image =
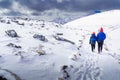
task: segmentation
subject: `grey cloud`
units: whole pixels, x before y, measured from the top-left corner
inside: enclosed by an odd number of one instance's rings
[[[38,11],[44,11],[45,10],[52,9],[57,6],[54,5],[56,5],[56,1],[52,0],[42,1],[44,0],[17,0],[20,4],[26,6],[31,9]]]
[[[21,14],[20,12],[10,11],[9,13],[5,13],[2,15],[14,16],[12,15],[17,16],[21,16],[26,14]]]
[[[3,0],[1,1],[0,2],[0,8],[10,8],[12,5],[12,1],[10,0]]]
[[[58,9],[68,11],[87,11],[99,9],[102,10],[113,9],[117,9],[115,8],[119,9],[120,7],[120,0],[64,0],[61,2],[56,1],[58,0],[43,0],[45,1],[41,0],[17,0],[20,4],[29,7],[27,8],[33,9],[37,11],[42,11],[55,8]]]
[[[19,13],[20,12],[18,9],[18,12],[15,10],[16,11],[15,13],[13,8],[10,7],[13,6],[13,2],[16,1],[21,5],[22,8],[27,7],[29,10],[34,11],[33,14],[34,15],[39,15],[40,13],[41,12],[46,10],[55,9],[66,11],[71,12],[88,12],[96,10],[107,10],[116,9],[120,9],[120,0],[59,0],[61,1],[57,0],[4,0],[0,1],[0,8],[6,8],[10,10],[11,10],[11,14],[13,11],[15,15],[16,14]]]

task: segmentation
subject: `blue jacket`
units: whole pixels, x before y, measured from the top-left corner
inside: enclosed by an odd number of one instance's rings
[[[95,34],[92,34],[89,41],[89,44],[95,44],[97,40],[97,38]]]
[[[97,41],[99,42],[103,42],[106,38],[106,34],[103,32],[99,32],[97,35]]]

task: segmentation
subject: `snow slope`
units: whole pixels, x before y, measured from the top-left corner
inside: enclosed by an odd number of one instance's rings
[[[119,31],[120,33],[120,22],[119,24],[120,16],[120,10],[111,10],[113,11],[109,11],[93,15],[79,19],[68,23],[63,26],[67,26],[68,28],[77,29],[87,30],[88,33],[87,33],[85,37],[87,38],[84,41],[85,45],[84,43],[84,49],[80,49],[82,50],[86,50],[84,51],[88,53],[86,56],[92,56],[92,57],[93,59],[95,58],[99,58],[97,59],[96,59],[99,66],[102,70],[101,72],[102,72],[101,80],[119,80],[120,78],[120,63],[119,65],[120,61],[120,45],[119,40],[120,42],[120,37],[117,36],[120,36]],[[96,54],[97,52],[97,48],[95,52],[95,53],[92,54],[90,55],[90,46],[88,46],[89,38],[90,36],[93,31],[97,33],[100,28],[101,27],[105,28],[104,29],[105,34],[106,32],[107,38],[104,43],[104,49],[102,54],[98,55]],[[94,58],[92,55],[94,54],[95,56]]]
[[[119,42],[120,38],[119,37],[120,25],[119,21],[120,17],[120,12],[119,10],[115,10],[93,15],[73,21],[68,23],[64,25],[59,25],[55,23],[51,22],[47,22],[42,20],[27,18],[29,19],[21,18],[1,17],[0,20],[0,29],[0,76],[2,76],[8,79],[9,80],[120,80],[120,47]],[[107,35],[107,39],[105,40],[104,49],[102,53],[100,54],[97,53],[97,46],[94,53],[91,52],[89,42],[89,38],[92,31],[96,31],[96,33],[101,26],[103,27],[105,32]],[[8,36],[5,32],[5,31],[13,29],[14,29],[20,37],[14,38]],[[42,41],[33,38],[34,33],[35,34],[40,34],[44,36],[48,40],[46,41]],[[21,46],[21,48],[18,48],[7,46],[10,42],[18,46]],[[44,51],[46,55],[39,55],[39,51]],[[10,24],[7,24],[8,21],[10,21]],[[24,24],[25,25],[20,25],[20,24]],[[17,21],[18,23],[15,22]]]

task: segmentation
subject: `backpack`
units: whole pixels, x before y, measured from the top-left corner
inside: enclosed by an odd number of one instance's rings
[[[92,35],[90,38],[90,44],[95,44],[97,39],[95,35]]]
[[[98,42],[103,41],[107,38],[106,37],[105,33],[101,32],[99,32],[97,36]]]

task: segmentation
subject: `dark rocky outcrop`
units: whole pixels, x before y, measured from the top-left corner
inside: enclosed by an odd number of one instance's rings
[[[0,76],[0,80],[8,80],[2,76]]]
[[[56,40],[61,41],[70,42],[68,43],[74,44],[75,44],[75,43],[69,40],[62,37],[57,36],[53,36]]]
[[[14,30],[9,30],[5,31],[8,36],[13,37],[20,37],[16,34],[18,33]]]
[[[33,37],[34,38],[45,42],[49,41],[45,38],[45,36],[37,34],[36,33]]]
[[[20,48],[22,47],[15,44],[11,43],[10,43],[6,46],[16,48]]]

